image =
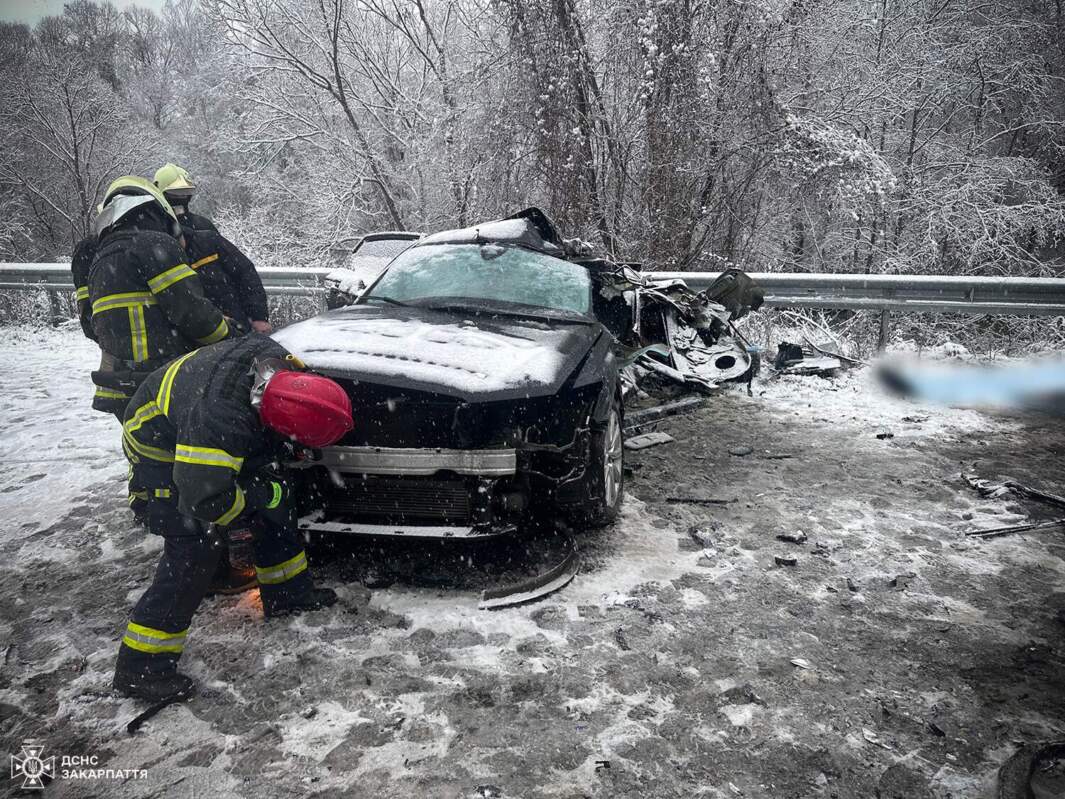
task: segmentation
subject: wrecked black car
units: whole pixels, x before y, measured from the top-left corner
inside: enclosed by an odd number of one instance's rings
[[[600,317],[624,317],[628,307],[621,295],[607,300],[596,288],[594,272],[606,262],[578,260],[546,217],[534,209],[513,218],[425,237],[400,254],[354,303],[285,328],[274,337],[315,371],[334,377],[351,395],[356,428],[335,446],[326,448],[300,464],[305,482],[302,529],[327,532],[438,537],[470,537],[512,532],[530,510],[547,508],[582,524],[605,524],[616,517],[623,499],[621,359],[615,349],[616,339]]]
[[[761,304],[761,292],[743,272],[728,269],[707,291],[695,293],[680,280],[654,281],[637,267],[596,255],[586,242],[563,238],[542,210],[531,208],[505,219],[419,238],[400,252],[369,287],[352,289],[343,306],[281,330],[273,336],[312,369],[335,379],[350,392],[355,428],[344,440],[297,463],[304,478],[302,529],[322,532],[433,537],[474,537],[513,532],[532,511],[561,516],[580,526],[598,526],[616,519],[623,499],[624,401],[647,399],[646,385],[667,380],[685,390],[704,391],[751,373],[750,354],[728,335],[733,320]],[[339,296],[345,293],[343,275],[330,285]]]

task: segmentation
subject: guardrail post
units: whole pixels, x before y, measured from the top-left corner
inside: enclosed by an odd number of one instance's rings
[[[49,289],[46,292],[50,310],[50,322],[51,326],[56,327],[60,322],[62,315],[57,291]]]
[[[877,348],[878,352],[882,353],[886,350],[890,337],[890,311],[887,309],[883,309],[880,315],[880,325]]]

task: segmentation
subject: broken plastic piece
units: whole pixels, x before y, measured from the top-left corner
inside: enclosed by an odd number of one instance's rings
[[[186,701],[190,697],[186,694],[176,694],[152,705],[129,722],[126,727],[127,735],[133,736],[142,725],[170,705]]]
[[[627,412],[625,416],[625,429],[629,430],[666,417],[696,409],[704,404],[704,397],[688,397],[676,401],[663,403],[652,407]]]
[[[669,434],[662,432],[652,432],[645,434],[636,436],[625,440],[624,447],[630,450],[640,450],[661,444],[672,442],[676,440]]]
[[[571,550],[564,560],[549,571],[521,583],[500,588],[484,589],[478,608],[482,610],[495,609],[521,604],[542,598],[560,589],[570,582],[580,569],[580,562],[576,550]]]

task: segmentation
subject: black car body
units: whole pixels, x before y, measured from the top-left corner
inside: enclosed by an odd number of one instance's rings
[[[620,294],[604,295],[595,276],[616,266],[605,260],[580,257],[540,211],[531,208],[513,218],[427,236],[406,249],[354,303],[280,330],[274,337],[312,369],[335,379],[351,394],[355,428],[346,438],[303,462],[303,528],[325,532],[442,537],[470,537],[512,532],[530,511],[545,508],[585,523],[604,523],[615,518],[623,497],[621,381],[617,331],[631,329],[632,303]]]

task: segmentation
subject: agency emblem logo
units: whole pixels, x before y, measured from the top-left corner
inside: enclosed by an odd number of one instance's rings
[[[11,779],[22,779],[21,789],[38,790],[45,788],[45,779],[52,780],[55,776],[55,757],[43,758],[44,746],[32,740],[25,740],[23,744],[20,755],[10,755]]]

